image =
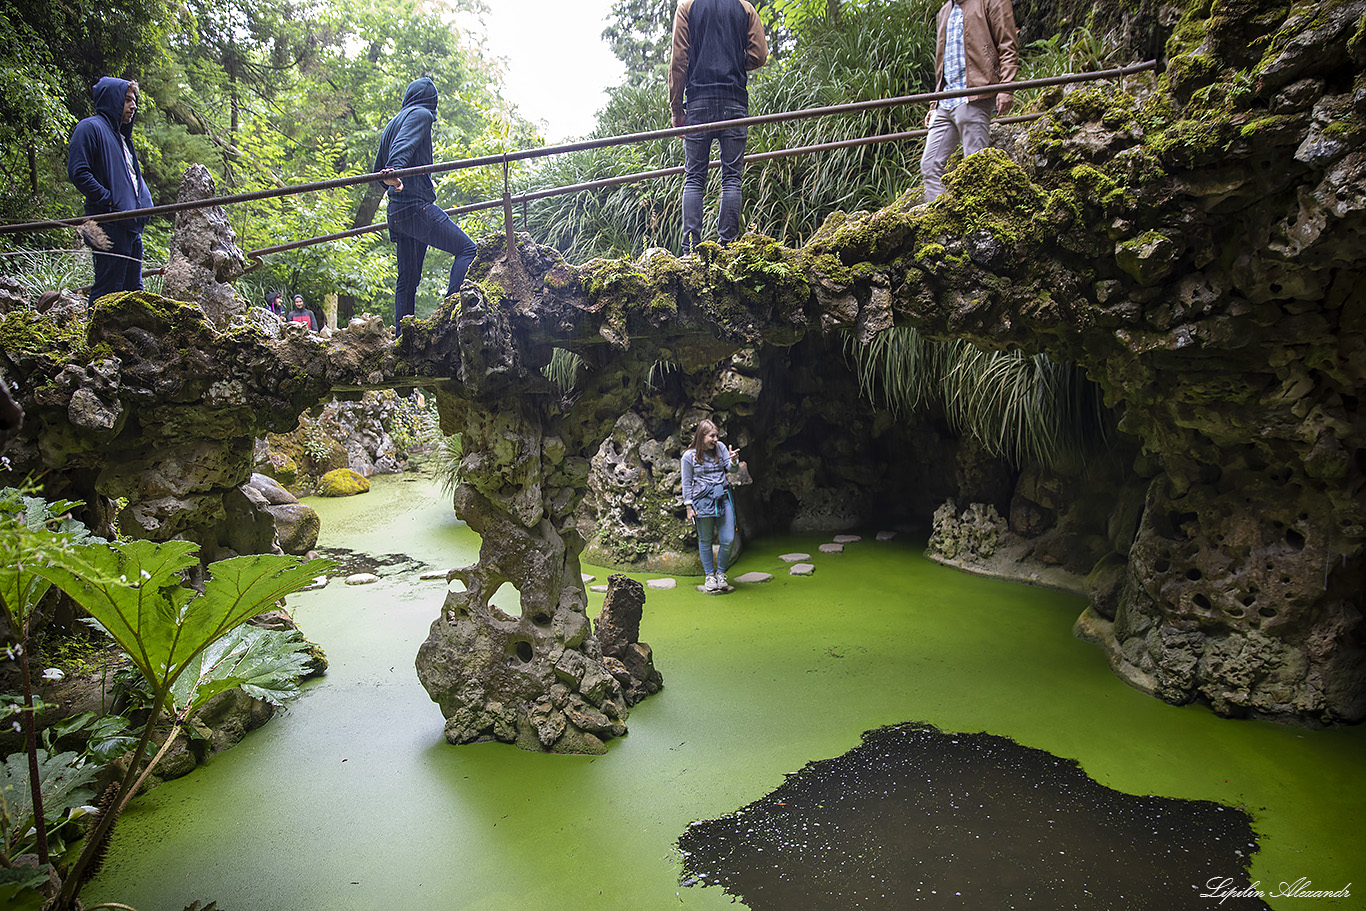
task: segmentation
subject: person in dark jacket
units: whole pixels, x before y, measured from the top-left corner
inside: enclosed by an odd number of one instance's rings
[[[446,296],[457,294],[476,253],[476,245],[436,203],[434,185],[429,174],[410,176],[406,182],[400,178],[386,178],[390,238],[396,244],[398,273],[395,291],[395,326],[399,327],[403,318],[414,313],[416,292],[427,248],[432,246],[454,255]],[[382,133],[373,171],[386,172],[433,164],[432,130],[438,105],[438,90],[431,79],[424,76],[408,85],[399,113],[392,118]]]
[[[675,14],[668,88],[672,122],[675,127],[736,119],[748,116],[747,73],[767,63],[768,49],[763,27],[754,7],[746,0],[682,0]],[[703,200],[712,141],[718,142],[721,167],[721,195],[717,237],[723,247],[739,237],[742,201],[741,175],[748,128],[734,127],[715,131],[684,135],[684,183],[682,201],[682,253],[691,253],[701,239]]]
[[[68,153],[68,176],[85,198],[85,214],[93,215],[152,207],[152,200],[131,141],[132,130],[136,116],[139,90],[136,82],[105,76],[93,86],[94,115],[81,120],[73,130]],[[86,239],[94,249],[94,279],[89,298],[91,303],[107,293],[142,289],[142,234],[147,218],[134,218],[101,223]],[[108,243],[106,247],[98,238],[101,232]]]

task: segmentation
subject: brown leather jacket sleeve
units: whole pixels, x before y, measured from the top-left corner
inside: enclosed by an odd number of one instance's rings
[[[1019,70],[1018,33],[1011,0],[961,0],[964,16],[964,31],[968,87],[1011,82],[1015,80]],[[937,17],[936,92],[943,89],[943,65],[946,24],[951,1],[942,6]],[[972,100],[989,99],[995,95],[972,96]]]
[[[746,51],[746,70],[751,71],[766,65],[768,58],[768,47],[763,25],[753,5],[747,0],[741,0],[748,14],[749,26],[749,33]]]
[[[690,39],[688,23],[688,12],[694,0],[682,0],[675,13],[673,29],[672,53],[668,79],[668,93],[671,112],[677,117],[681,117],[685,109],[685,90],[688,68],[690,48]]]

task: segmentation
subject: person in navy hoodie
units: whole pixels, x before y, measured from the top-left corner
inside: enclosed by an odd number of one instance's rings
[[[434,186],[429,173],[407,178],[380,178],[388,187],[388,218],[390,237],[396,246],[398,271],[395,292],[395,325],[397,330],[404,317],[414,314],[416,292],[427,248],[432,246],[454,255],[446,297],[458,292],[476,253],[476,245],[436,203]],[[373,171],[383,173],[433,164],[432,127],[436,118],[438,91],[432,80],[424,76],[412,82],[406,90],[400,110],[382,132]]]
[[[93,215],[152,207],[152,200],[131,142],[132,128],[136,118],[139,90],[136,82],[105,76],[92,87],[95,114],[80,121],[73,130],[68,155],[68,176],[85,198],[85,214]],[[101,231],[108,242],[107,246],[86,234],[86,240],[94,250],[94,281],[90,294],[90,304],[108,293],[142,289],[142,234],[147,218],[133,218],[100,223],[96,237]]]

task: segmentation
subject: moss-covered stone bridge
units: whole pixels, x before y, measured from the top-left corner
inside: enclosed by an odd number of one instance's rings
[[[211,555],[221,548],[233,491],[248,478],[254,438],[292,429],[302,411],[336,392],[409,385],[436,388],[444,429],[463,432],[466,457],[454,508],[484,538],[478,565],[459,571],[467,590],[449,597],[418,659],[419,673],[446,715],[452,743],[494,736],[545,749],[589,751],[624,723],[626,707],[589,625],[577,558],[584,542],[570,518],[584,493],[591,457],[662,361],[698,373],[747,350],[793,349],[804,340],[850,332],[862,343],[895,325],[992,349],[1018,349],[1081,365],[1123,415],[1121,430],[1140,442],[1133,471],[1147,488],[1140,510],[1115,514],[1080,633],[1100,643],[1123,679],[1172,703],[1203,699],[1221,713],[1313,722],[1359,721],[1366,716],[1366,668],[1362,629],[1366,463],[1361,391],[1366,374],[1366,125],[1366,2],[1319,4],[1322,14],[1255,1],[1239,17],[1192,2],[1168,46],[1169,70],[1160,80],[1053,93],[1046,116],[950,173],[949,192],[928,207],[909,197],[874,213],[837,214],[800,250],[755,235],[681,259],[656,249],[633,261],[599,260],[576,266],[522,235],[515,271],[498,239],[484,242],[467,286],[430,319],[407,323],[397,341],[378,320],[357,319],[327,340],[293,329],[273,338],[252,327],[217,333],[198,308],[138,293],[105,299],[88,315],[14,311],[0,322],[3,370],[16,385],[27,423],[5,450],[16,471],[45,471],[51,492],[87,499],[97,526],[114,500],[128,499],[123,528],[148,538],[191,537]],[[556,347],[583,359],[576,393],[567,397],[541,374]],[[503,581],[521,592],[521,618],[488,606]]]

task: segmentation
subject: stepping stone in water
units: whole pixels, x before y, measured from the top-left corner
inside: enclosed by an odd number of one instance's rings
[[[791,563],[809,560],[811,555],[804,553],[789,553],[780,555],[780,559],[786,562]]]
[[[842,544],[857,543],[862,540],[861,536],[850,534],[843,534],[841,535],[836,535],[833,539],[834,542]]]
[[[844,549],[844,545],[839,543],[828,543],[819,545],[819,552],[827,554],[837,554],[842,553]]]
[[[667,590],[674,589],[677,583],[675,579],[671,578],[647,579],[646,586],[651,589],[662,590]]]
[[[808,576],[812,574],[815,568],[813,564],[807,563],[798,563],[790,567],[789,574],[796,576]]]
[[[590,590],[597,593],[606,593],[608,589],[608,585],[593,585]]]
[[[881,541],[889,541],[895,538],[897,533],[894,531],[879,531],[876,536],[876,540]]]
[[[595,580],[595,576],[591,574],[581,574],[581,581],[586,584]]]
[[[330,580],[328,576],[318,576],[307,586],[302,589],[304,591],[315,590],[325,588]]]
[[[769,573],[755,571],[744,574],[735,578],[735,581],[746,584],[753,584],[764,583],[772,580],[773,576]]]
[[[380,577],[371,573],[359,573],[347,577],[344,584],[351,585],[365,585],[380,581]]]
[[[696,590],[700,593],[708,595],[717,595],[732,592],[734,591],[734,587],[729,584],[723,589],[712,591],[705,590],[703,585],[696,586]]]

